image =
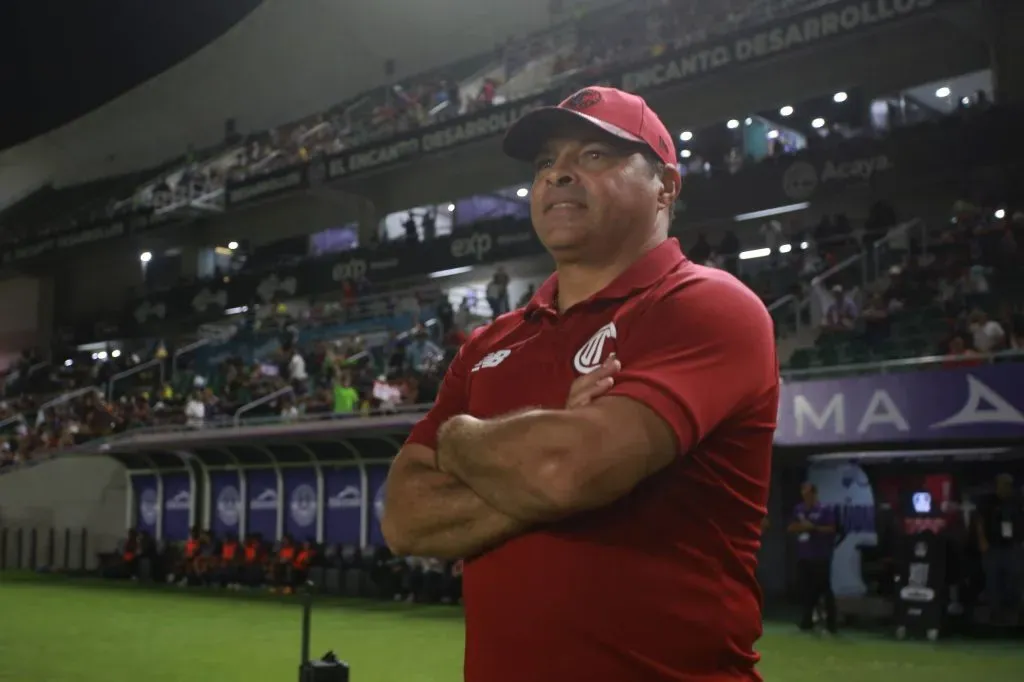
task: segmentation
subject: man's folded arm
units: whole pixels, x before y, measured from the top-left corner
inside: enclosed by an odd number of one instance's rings
[[[392,465],[387,482],[385,506],[382,522],[382,533],[394,554],[454,559],[473,557],[521,533],[528,525],[496,510],[462,482],[434,468],[434,451],[423,445],[408,442],[402,449]]]

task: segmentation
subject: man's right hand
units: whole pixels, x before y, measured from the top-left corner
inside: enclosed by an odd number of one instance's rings
[[[621,368],[621,364],[613,352],[599,368],[588,374],[581,375],[572,383],[566,403],[566,409],[572,409],[588,405],[594,400],[607,392],[614,384],[614,376]]]

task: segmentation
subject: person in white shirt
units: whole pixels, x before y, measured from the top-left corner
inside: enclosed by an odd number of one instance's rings
[[[185,405],[185,410],[186,424],[191,427],[200,428],[203,426],[205,418],[205,406],[199,393],[195,392],[189,398]]]
[[[992,353],[1003,349],[1006,341],[1006,335],[1001,325],[997,322],[988,318],[988,314],[981,310],[975,310],[971,315],[969,321],[969,328],[972,334],[974,349],[981,353]]]

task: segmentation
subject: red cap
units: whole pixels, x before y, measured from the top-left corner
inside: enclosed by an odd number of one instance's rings
[[[644,144],[667,165],[675,166],[677,162],[676,150],[667,128],[642,97],[613,88],[593,86],[581,90],[567,98],[556,107],[544,107],[526,114],[513,124],[504,138],[503,149],[508,156],[519,160],[532,161],[550,132],[567,119],[583,120],[623,140]]]

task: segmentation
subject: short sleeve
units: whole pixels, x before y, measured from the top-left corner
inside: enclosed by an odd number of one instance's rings
[[[726,421],[755,410],[762,423],[758,427],[774,429],[777,416],[778,372],[773,323],[762,302],[743,284],[724,273],[715,273],[671,292],[647,306],[632,320],[624,319],[618,326],[617,352],[622,368],[609,395],[627,397],[643,403],[661,417],[675,432],[680,451],[687,451]]]
[[[413,443],[436,449],[437,443],[437,430],[451,417],[467,412],[468,403],[467,380],[470,367],[466,356],[479,332],[475,332],[460,349],[447,370],[434,403],[425,417],[415,425],[405,443]]]

